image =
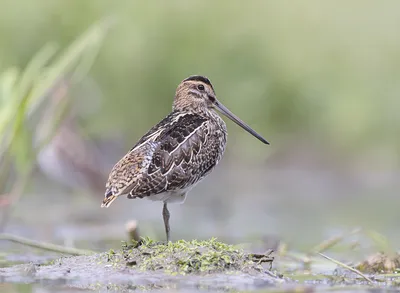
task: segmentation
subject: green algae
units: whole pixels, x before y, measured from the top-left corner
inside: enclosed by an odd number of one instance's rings
[[[128,266],[143,271],[162,271],[172,274],[213,273],[239,271],[245,273],[266,271],[263,265],[265,263],[272,264],[273,259],[270,255],[272,251],[269,251],[264,254],[256,254],[246,253],[242,250],[234,246],[220,242],[215,238],[203,241],[194,240],[190,241],[181,240],[174,242],[157,242],[149,238],[144,238],[139,242],[135,242],[130,245],[124,242],[120,251],[110,250],[107,254],[107,262],[109,262],[114,266]]]

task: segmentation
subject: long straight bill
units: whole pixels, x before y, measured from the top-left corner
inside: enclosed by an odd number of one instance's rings
[[[267,144],[269,144],[269,142],[267,141],[260,135],[249,126],[240,119],[235,115],[227,108],[222,104],[218,101],[217,100],[214,104],[217,109],[223,114],[230,119],[240,126],[248,132],[264,143]]]

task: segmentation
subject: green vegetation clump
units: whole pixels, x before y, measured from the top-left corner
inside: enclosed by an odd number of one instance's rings
[[[124,244],[120,252],[109,251],[108,256],[108,261],[116,265],[124,264],[128,266],[136,268],[143,271],[159,270],[173,274],[208,273],[212,273],[232,271],[238,271],[248,273],[254,271],[260,272],[265,270],[261,263],[272,263],[273,258],[269,256],[271,251],[265,254],[250,254],[246,253],[232,245],[229,245],[218,241],[214,238],[204,241],[200,241],[194,240],[190,241],[180,240],[176,242],[170,242],[166,243],[160,242],[156,242],[148,238],[144,238],[140,243],[136,243],[129,245]]]

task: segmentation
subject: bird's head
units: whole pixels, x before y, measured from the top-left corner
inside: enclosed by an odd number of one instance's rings
[[[179,84],[177,88],[173,106],[174,110],[189,111],[203,111],[208,109],[213,108],[213,105],[216,100],[216,96],[212,85],[210,81],[207,77],[195,75],[189,77],[185,79]]]
[[[269,144],[264,138],[257,133],[221,103],[217,99],[214,89],[210,81],[206,76],[194,75],[185,79],[179,84],[177,88],[173,105],[173,109],[184,112],[206,113],[208,111],[217,110],[240,126],[264,143]]]

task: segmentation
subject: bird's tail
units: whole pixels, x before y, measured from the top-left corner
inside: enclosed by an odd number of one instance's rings
[[[115,199],[117,199],[118,196],[112,195],[108,195],[110,196],[106,196],[102,202],[101,206],[102,208],[104,207],[108,208]]]

